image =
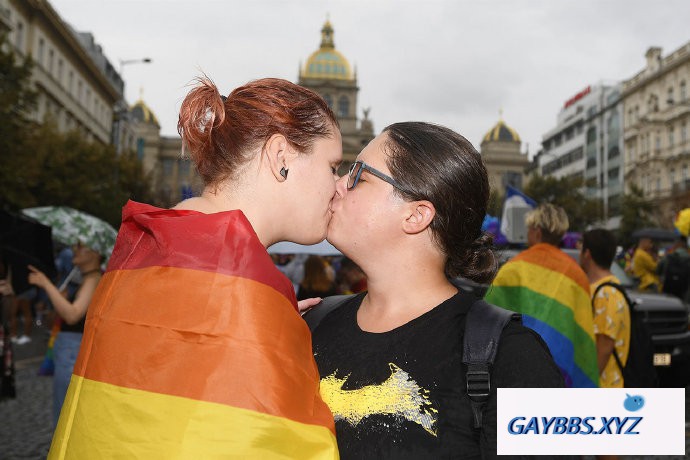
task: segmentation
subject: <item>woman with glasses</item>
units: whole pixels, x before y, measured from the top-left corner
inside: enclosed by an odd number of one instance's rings
[[[310,333],[300,316],[292,283],[277,270],[265,248],[283,240],[312,245],[324,239],[331,214],[329,204],[335,192],[336,171],[342,157],[342,141],[336,118],[324,100],[314,92],[284,80],[264,79],[249,82],[223,97],[212,81],[202,78],[181,104],[178,131],[205,185],[201,194],[166,210],[130,201],[123,210],[123,220],[111,259],[89,311],[83,343],[50,453],[52,457],[90,458],[122,455],[131,458],[337,458],[332,415],[319,395],[319,376],[311,351]]]
[[[503,331],[491,376],[492,388],[480,431],[475,430],[462,361],[462,348],[465,318],[474,297],[457,289],[450,279],[460,276],[485,284],[492,280],[497,266],[489,237],[481,232],[489,195],[487,173],[479,154],[465,138],[447,128],[427,123],[409,122],[390,125],[362,151],[348,173],[338,181],[331,208],[333,215],[328,228],[328,240],[363,269],[368,278],[368,291],[357,295],[327,315],[313,332],[314,353],[321,377],[321,393],[334,414],[341,459],[360,459],[484,458],[496,456],[496,387],[516,387],[563,386],[562,378],[540,336],[512,321]]]

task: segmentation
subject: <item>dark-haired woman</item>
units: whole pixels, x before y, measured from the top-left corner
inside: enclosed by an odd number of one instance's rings
[[[334,414],[341,459],[489,458],[496,456],[496,387],[563,387],[563,380],[543,341],[535,333],[513,322],[503,330],[492,375],[491,395],[487,405],[481,431],[475,430],[461,357],[466,315],[475,298],[458,290],[448,279],[459,275],[481,283],[489,283],[497,268],[489,238],[480,231],[489,195],[487,173],[479,154],[465,138],[446,128],[428,123],[409,122],[390,125],[361,152],[349,173],[338,181],[327,239],[360,266],[367,276],[368,291],[356,296],[324,318],[313,334],[314,353],[321,376],[321,394]]]
[[[312,245],[324,239],[331,213],[329,205],[335,191],[336,171],[342,156],[341,137],[336,118],[323,99],[316,93],[282,79],[255,80],[222,97],[213,82],[203,78],[182,102],[178,127],[185,147],[206,185],[202,194],[166,210],[130,201],[124,208],[122,224],[111,260],[89,309],[82,345],[49,457],[88,458],[122,456],[133,458],[337,458],[332,414],[319,395],[319,376],[311,351],[310,332],[299,315],[292,283],[276,269],[265,247],[282,240]]]

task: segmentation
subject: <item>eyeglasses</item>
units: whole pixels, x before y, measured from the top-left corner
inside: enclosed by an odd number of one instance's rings
[[[349,172],[347,185],[347,189],[350,190],[354,189],[359,182],[362,172],[366,170],[370,173],[390,184],[397,189],[401,191],[405,191],[404,187],[394,179],[388,175],[368,165],[362,161],[355,161],[351,166]]]

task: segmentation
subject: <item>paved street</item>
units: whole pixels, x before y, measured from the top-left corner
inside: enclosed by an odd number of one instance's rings
[[[37,371],[46,347],[48,334],[44,328],[35,328],[32,335],[33,340],[29,345],[15,346],[17,361],[17,398],[0,402],[0,421],[3,425],[0,429],[0,460],[39,459],[45,458],[49,449],[52,436],[52,420],[51,409],[52,377],[37,376]],[[633,456],[621,457],[622,460],[676,459],[685,459],[690,453],[690,427],[688,423],[690,412],[690,386],[686,391],[686,456]],[[587,456],[582,460],[594,460],[594,457]]]

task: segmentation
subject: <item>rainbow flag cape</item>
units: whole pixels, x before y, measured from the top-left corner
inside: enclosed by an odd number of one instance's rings
[[[553,245],[542,243],[533,246],[517,255],[502,267],[486,295],[486,301],[523,314],[523,324],[539,333],[547,344],[569,387],[597,387],[599,375],[593,325],[593,318],[588,278],[572,258]]]
[[[48,458],[142,458],[146,459],[197,458],[338,458],[333,417],[319,395],[319,375],[312,355],[310,331],[296,310],[296,300],[292,285],[275,267],[242,211],[232,211],[209,215],[190,211],[165,210],[129,201],[123,211],[123,222],[110,263],[89,307],[83,341]]]

